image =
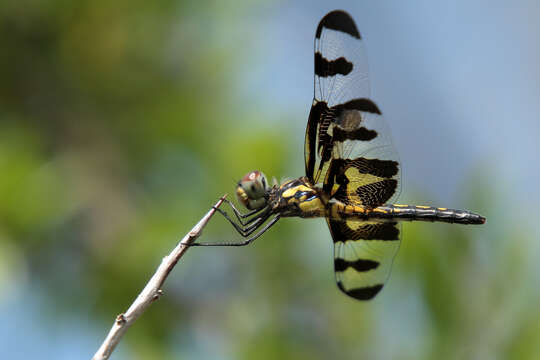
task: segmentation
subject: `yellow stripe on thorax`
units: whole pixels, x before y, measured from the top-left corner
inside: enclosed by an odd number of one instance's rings
[[[305,192],[313,191],[314,190],[304,185],[298,185],[300,186],[293,187],[289,189],[288,189],[282,193],[283,197],[289,198],[287,197],[293,197],[298,191]]]
[[[317,213],[321,216],[323,215],[324,211],[324,206],[319,197],[315,197],[309,201],[305,201],[305,199],[300,199],[300,201],[298,205],[303,212],[308,213]]]

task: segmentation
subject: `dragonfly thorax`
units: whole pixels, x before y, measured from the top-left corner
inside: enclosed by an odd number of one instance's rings
[[[236,195],[240,203],[242,203],[247,209],[252,210],[264,207],[267,203],[267,193],[271,189],[265,176],[262,172],[256,170],[248,173],[238,182],[236,189]]]

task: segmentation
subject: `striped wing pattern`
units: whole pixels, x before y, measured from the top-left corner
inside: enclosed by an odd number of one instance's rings
[[[400,224],[396,222],[384,222],[368,221],[364,222],[327,219],[328,225],[334,241],[334,267],[337,285],[343,292],[352,297],[361,300],[368,300],[374,297],[383,287],[390,273],[393,260],[400,246]]]
[[[400,170],[397,153],[392,143],[390,133],[378,107],[369,97],[369,82],[367,74],[367,63],[361,36],[352,18],[345,11],[332,11],[321,20],[316,30],[315,43],[315,65],[314,98],[306,129],[305,150],[306,177],[314,184],[322,184],[323,192],[330,204],[334,201],[373,208],[396,199],[400,191]],[[335,271],[338,288],[354,298],[364,300],[374,297],[382,288],[390,272],[394,256],[399,248],[399,228],[397,223],[371,221],[367,222],[348,219],[327,219],[334,242]]]

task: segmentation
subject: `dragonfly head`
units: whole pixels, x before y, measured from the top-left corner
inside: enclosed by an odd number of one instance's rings
[[[265,176],[262,172],[256,170],[248,173],[239,181],[236,190],[236,194],[238,199],[247,209],[252,210],[264,207],[267,203],[266,193],[271,189]]]

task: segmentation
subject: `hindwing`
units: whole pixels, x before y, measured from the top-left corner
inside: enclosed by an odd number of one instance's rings
[[[359,300],[371,300],[383,287],[390,274],[393,260],[398,251],[400,244],[400,224],[393,222],[371,221],[365,222],[345,220],[326,219],[334,242],[334,269],[338,288],[348,295]]]

